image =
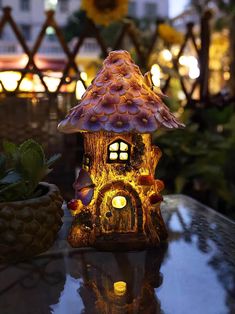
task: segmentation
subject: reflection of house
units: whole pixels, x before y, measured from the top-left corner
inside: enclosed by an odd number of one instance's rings
[[[166,238],[166,233],[160,210],[162,182],[154,179],[155,169],[161,154],[160,150],[151,144],[151,133],[161,127],[176,128],[180,125],[169,111],[168,107],[164,105],[160,97],[154,93],[146,83],[138,67],[133,63],[128,52],[122,51],[110,52],[109,56],[104,62],[104,66],[84,95],[79,105],[72,109],[68,116],[59,124],[59,130],[66,133],[71,133],[80,131],[84,132],[85,157],[84,162],[84,168],[80,172],[75,186],[76,190],[76,196],[84,205],[83,211],[76,218],[70,234],[70,243],[74,246],[94,245],[112,249],[115,244],[120,247],[142,247],[146,245],[158,245],[160,241]]]
[[[78,262],[77,270],[72,273],[73,277],[81,276],[82,282],[78,291],[82,299],[84,306],[83,313],[104,314],[116,314],[120,313],[125,314],[129,313],[150,314],[155,314],[162,313],[160,303],[155,293],[155,289],[162,285],[162,276],[159,271],[165,254],[165,248],[161,248],[156,251],[146,251],[127,253],[101,253],[97,252],[93,253],[83,253]],[[115,283],[121,282],[125,283],[125,287],[120,294],[115,289]],[[75,261],[76,254],[72,257]]]

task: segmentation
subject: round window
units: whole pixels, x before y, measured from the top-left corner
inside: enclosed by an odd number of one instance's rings
[[[123,196],[115,196],[112,200],[112,205],[114,208],[121,209],[125,207],[127,203],[127,201],[125,197]]]

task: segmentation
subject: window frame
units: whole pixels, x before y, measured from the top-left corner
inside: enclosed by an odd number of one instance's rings
[[[157,17],[158,8],[158,4],[156,2],[150,1],[146,1],[144,4],[144,17],[150,19],[156,19]]]
[[[20,11],[25,12],[29,12],[31,9],[31,1],[29,0],[21,0],[19,1],[20,5]]]
[[[62,13],[67,13],[69,10],[69,0],[58,0],[58,4],[59,12]]]
[[[128,163],[130,160],[131,149],[131,145],[127,142],[124,140],[119,138],[111,142],[107,147],[107,163]],[[111,151],[110,149],[110,145],[117,143],[119,144],[119,147],[117,151]],[[121,142],[125,143],[128,147],[129,148],[125,151],[124,151],[120,149],[120,144]],[[124,160],[120,159],[120,153],[127,153],[128,155],[128,159]],[[110,153],[113,153],[111,152],[119,154],[118,155],[118,158],[114,160],[110,159]]]
[[[136,17],[137,15],[137,2],[135,1],[129,1],[128,6],[128,15],[132,17]]]

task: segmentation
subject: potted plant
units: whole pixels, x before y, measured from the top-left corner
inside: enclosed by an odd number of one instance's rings
[[[31,138],[18,146],[13,143],[6,141],[3,142],[3,153],[0,153],[0,262],[13,261],[30,257],[47,249],[52,245],[62,224],[61,218],[63,214],[61,207],[63,201],[57,186],[40,181],[53,169],[49,167],[61,156],[57,154],[53,156],[48,160],[46,160],[44,152],[41,146]]]

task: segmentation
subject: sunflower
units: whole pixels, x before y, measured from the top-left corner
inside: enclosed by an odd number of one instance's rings
[[[164,23],[163,23],[159,25],[158,30],[160,36],[166,43],[171,44],[182,44],[184,39],[182,33],[178,31],[168,24]]]
[[[116,21],[120,19],[126,15],[128,10],[128,0],[82,0],[81,7],[82,9],[86,11],[88,17],[98,24],[107,26],[108,25],[114,21]]]

